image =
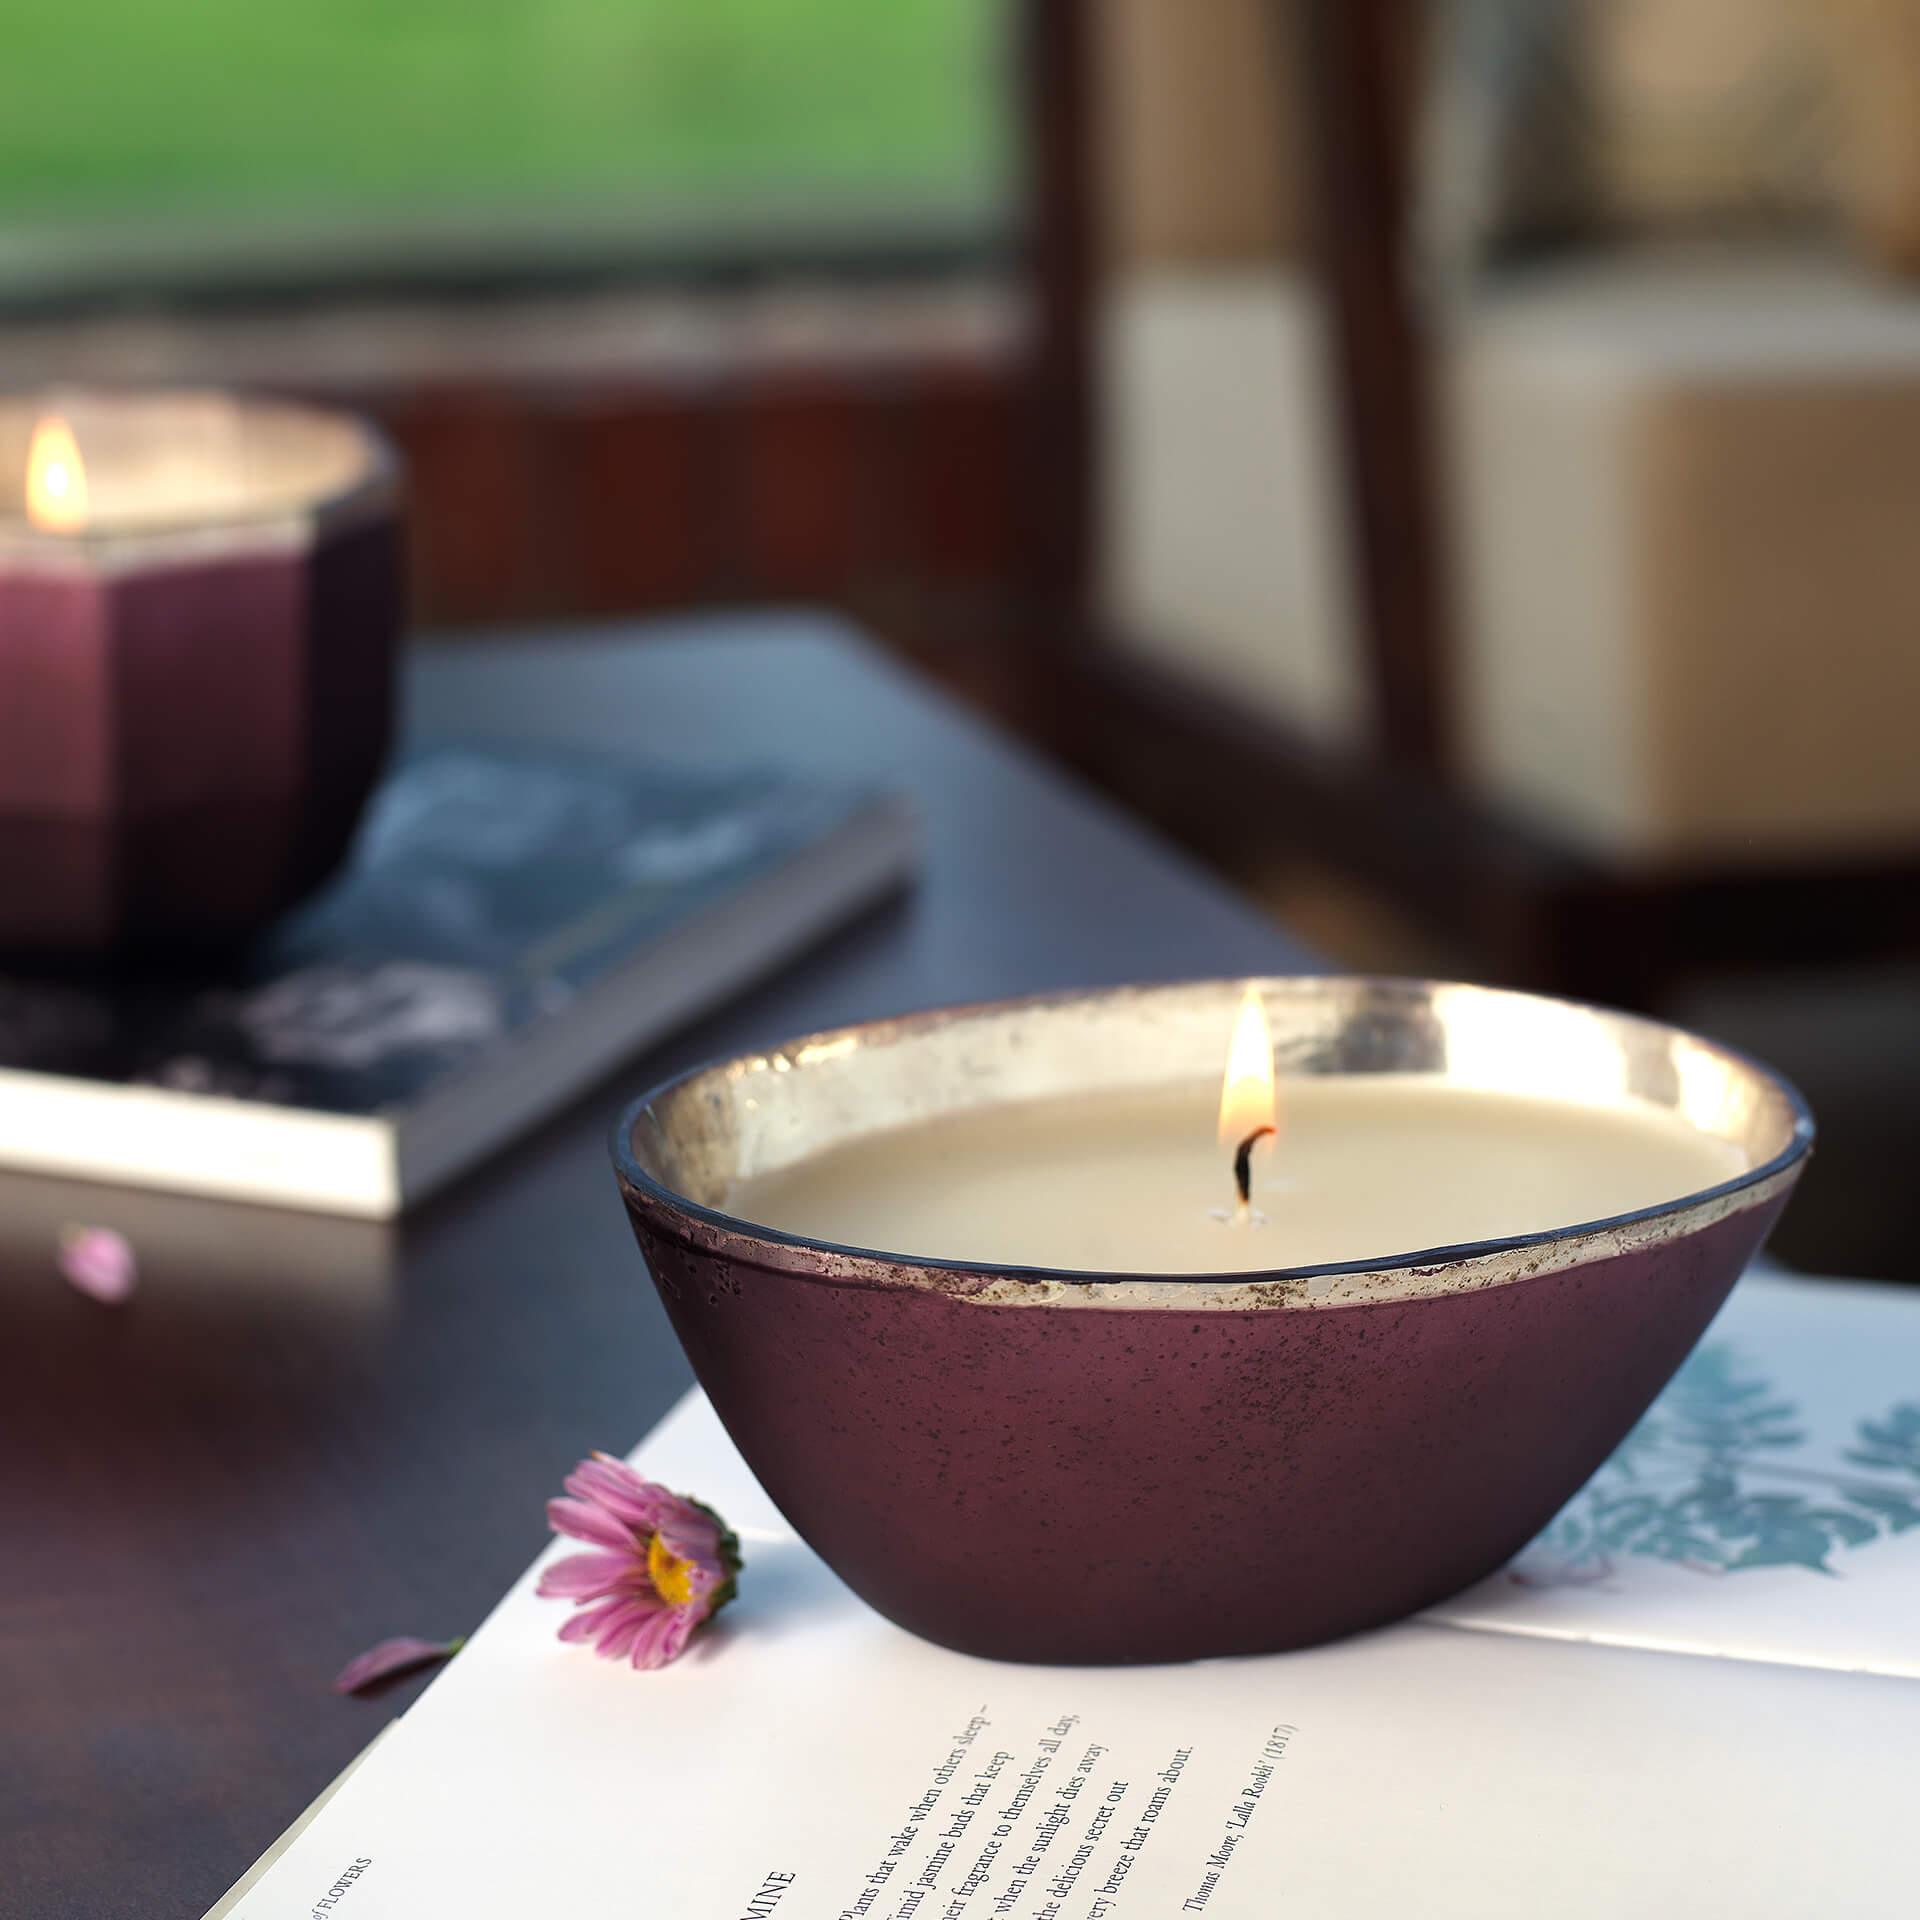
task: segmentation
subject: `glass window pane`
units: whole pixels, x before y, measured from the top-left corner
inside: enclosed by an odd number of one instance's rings
[[[832,231],[919,214],[981,220],[999,203],[1002,140],[995,71],[1001,9],[978,0],[92,0],[79,8],[0,0],[0,267],[34,235],[169,221],[188,228],[237,223],[285,245],[284,222],[391,231],[504,216],[503,238],[552,220],[626,232],[786,231],[813,218]]]

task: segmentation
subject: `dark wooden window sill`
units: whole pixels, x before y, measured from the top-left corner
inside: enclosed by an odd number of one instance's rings
[[[411,475],[415,603],[418,621],[440,628],[732,603],[807,601],[846,608],[986,704],[1019,717],[1021,386],[1028,363],[1023,308],[1005,283],[984,278],[959,284],[796,288],[722,294],[633,292],[494,302],[355,304],[271,312],[111,317],[0,328],[0,358],[11,386],[104,380],[253,385],[360,408],[379,420],[405,453]]]

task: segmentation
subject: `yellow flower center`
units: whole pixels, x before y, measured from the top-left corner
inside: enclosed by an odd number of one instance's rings
[[[694,1583],[695,1563],[674,1553],[665,1543],[660,1535],[654,1534],[648,1548],[648,1573],[657,1593],[669,1606],[682,1607],[690,1605],[695,1597]]]

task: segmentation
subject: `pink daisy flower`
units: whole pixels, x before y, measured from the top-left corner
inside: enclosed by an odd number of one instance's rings
[[[595,1549],[559,1560],[542,1573],[537,1589],[540,1596],[570,1600],[578,1610],[559,1630],[561,1640],[591,1642],[602,1657],[629,1660],[636,1669],[658,1668],[680,1656],[694,1632],[735,1595],[741,1559],[737,1538],[709,1508],[643,1478],[625,1462],[597,1452],[564,1480],[567,1497],[550,1500],[547,1511],[552,1528]]]

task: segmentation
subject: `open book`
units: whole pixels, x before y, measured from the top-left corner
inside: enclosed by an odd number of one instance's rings
[[[1861,1286],[1748,1278],[1654,1414],[1514,1568],[1420,1619],[1305,1653],[1154,1668],[1053,1670],[982,1662],[920,1643],[867,1610],[784,1525],[698,1395],[689,1396],[633,1456],[643,1471],[712,1502],[744,1536],[743,1596],[675,1668],[641,1675],[555,1641],[564,1606],[534,1597],[532,1569],[406,1717],[217,1911],[244,1920],[626,1914],[768,1920],[1266,1920],[1266,1916],[1609,1916],[1690,1912],[1762,1917],[1913,1912],[1920,1882],[1911,1836],[1913,1782],[1920,1777],[1920,1299]]]

